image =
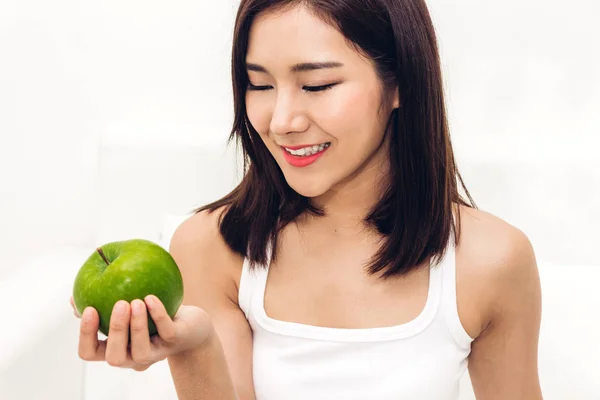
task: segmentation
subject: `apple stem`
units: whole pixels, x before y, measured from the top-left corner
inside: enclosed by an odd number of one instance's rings
[[[108,266],[109,264],[110,266],[110,263],[108,259],[106,257],[101,248],[97,248],[97,251],[101,256]]]

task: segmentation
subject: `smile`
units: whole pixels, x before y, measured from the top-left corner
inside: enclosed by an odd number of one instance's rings
[[[318,144],[308,146],[308,145],[288,147],[281,146],[282,151],[284,158],[287,162],[289,164],[294,167],[306,167],[316,162],[330,147],[330,142]]]
[[[283,147],[284,150],[290,154],[295,156],[304,157],[309,156],[320,153],[329,147],[330,143],[328,142],[319,145],[315,145],[298,148],[293,148]]]

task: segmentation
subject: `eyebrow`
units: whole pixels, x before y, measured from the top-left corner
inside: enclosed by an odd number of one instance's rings
[[[290,71],[295,73],[300,72],[304,72],[322,69],[329,69],[342,67],[345,65],[340,62],[307,62],[293,65],[290,69]],[[257,72],[268,73],[265,67],[257,64],[251,63],[247,63],[246,66],[248,71],[253,71]]]

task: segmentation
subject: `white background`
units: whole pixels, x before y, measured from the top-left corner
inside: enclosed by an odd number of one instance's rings
[[[232,121],[230,54],[232,26],[238,0],[182,0],[173,2],[146,0],[54,0],[0,0],[0,288],[6,292],[10,276],[23,272],[32,260],[66,246],[90,249],[109,240],[137,236],[161,239],[157,232],[169,223],[169,215],[179,215],[224,193],[235,184],[236,168],[224,146]],[[440,44],[452,137],[459,167],[478,205],[524,230],[534,243],[539,260],[562,266],[565,279],[591,288],[549,302],[557,307],[580,295],[579,302],[596,310],[598,283],[587,276],[575,276],[575,264],[600,268],[597,253],[600,248],[600,138],[600,3],[596,0],[551,1],[547,0],[429,0]],[[57,304],[66,306],[74,269],[61,270],[47,286],[60,282],[66,290]],[[47,302],[39,281],[34,292],[27,292],[27,284],[17,288],[30,305]],[[18,297],[0,304],[3,315],[26,314]],[[599,354],[597,342],[580,342],[576,354]],[[564,305],[574,324],[584,321],[577,308]],[[32,332],[3,330],[16,337],[28,338]],[[553,328],[570,331],[555,318]],[[547,293],[563,293],[563,287],[548,288]],[[592,376],[598,365],[581,368]],[[39,354],[39,358],[60,357],[53,353]],[[43,262],[36,263],[49,269],[57,267]],[[570,370],[584,364],[576,360]],[[541,369],[553,369],[552,362]]]
[[[114,131],[121,141],[125,135],[141,144],[154,140],[223,144],[232,120],[229,66],[231,31],[237,0],[149,1],[1,0],[0,5],[0,241],[0,274],[17,266],[24,256],[63,244],[92,244],[95,238],[93,229],[97,204],[97,148],[100,137]],[[521,155],[551,163],[561,157],[596,159],[600,128],[600,29],[596,21],[600,13],[597,0],[550,1],[546,0],[466,1],[429,0],[430,7],[438,33],[443,60],[453,140],[459,158],[466,154],[504,159]]]

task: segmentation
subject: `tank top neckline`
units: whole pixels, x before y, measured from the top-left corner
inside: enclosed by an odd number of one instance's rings
[[[418,316],[407,322],[393,326],[365,328],[338,328],[312,325],[275,319],[268,316],[264,307],[264,297],[270,264],[269,259],[263,268],[258,268],[253,271],[256,280],[254,292],[251,299],[250,312],[258,325],[264,329],[278,335],[298,337],[317,340],[341,342],[368,342],[403,339],[420,333],[433,322],[439,308],[442,289],[442,272],[447,263],[454,263],[453,245],[449,245],[445,256],[437,266],[433,266],[431,258],[429,265],[430,272],[428,283],[429,283],[426,303]],[[244,269],[249,268],[248,261],[244,260]]]

